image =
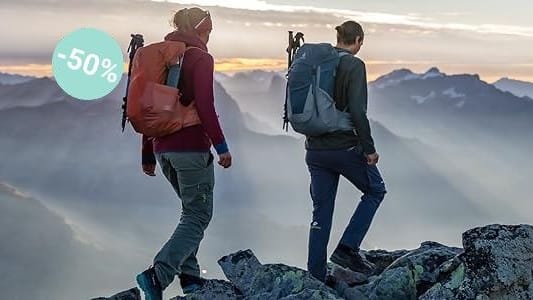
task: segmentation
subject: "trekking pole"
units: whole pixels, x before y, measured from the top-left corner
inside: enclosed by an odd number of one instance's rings
[[[289,71],[292,64],[292,55],[293,51],[292,51],[294,40],[293,31],[289,31],[288,44],[288,46],[286,50],[288,57],[288,70]],[[282,129],[288,132],[288,121],[287,102],[287,98],[284,104],[283,124]],[[288,78],[288,71],[287,73],[286,77]],[[288,96],[287,94],[286,97]]]
[[[123,99],[123,103],[122,107],[123,111],[122,118],[122,132],[124,132],[127,119],[127,103],[128,91],[130,83],[133,61],[136,52],[139,48],[144,46],[144,40],[143,35],[139,34],[131,34],[131,40],[127,51],[129,54],[129,58],[128,77],[125,96]]]
[[[294,56],[295,56],[298,49],[302,46],[302,42],[305,42],[304,38],[304,34],[302,32],[298,32],[294,38],[292,50],[293,50],[292,57],[294,60]],[[292,62],[291,63],[292,65]]]
[[[305,42],[303,33],[299,32],[294,37],[294,33],[293,31],[289,31],[288,46],[286,52],[287,50],[288,56],[288,70],[289,72],[298,49],[302,46],[302,42]],[[283,125],[283,129],[288,132],[288,123],[289,125],[287,106],[287,101],[285,101],[284,110],[284,114],[283,118],[284,122]],[[287,74],[287,79],[288,77],[288,72]]]
[[[302,42],[305,42],[303,33],[299,32],[294,36],[294,32],[293,31],[289,31],[289,39],[287,51],[288,55],[288,69],[291,66],[294,58],[298,49],[302,46]]]
[[[288,46],[286,52],[287,50],[288,56],[288,67],[289,69],[292,63],[292,57],[294,40],[293,31],[289,31]]]

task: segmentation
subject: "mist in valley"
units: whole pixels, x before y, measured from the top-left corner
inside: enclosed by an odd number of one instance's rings
[[[47,78],[0,86],[0,169],[2,220],[0,265],[10,277],[3,290],[21,291],[26,282],[36,282],[39,289],[27,291],[23,298],[56,299],[74,299],[70,295],[96,296],[109,294],[134,285],[134,276],[149,265],[153,256],[171,234],[179,219],[180,209],[179,200],[160,172],[153,178],[144,177],[140,168],[140,138],[129,127],[124,134],[120,131],[121,103],[124,84],[103,100],[91,102],[77,101],[63,94],[53,80]],[[393,78],[382,78],[370,85],[369,113],[378,150],[382,156],[379,166],[387,185],[388,193],[363,246],[367,249],[383,248],[388,249],[413,248],[428,239],[459,247],[462,232],[469,228],[490,223],[532,223],[533,219],[526,213],[532,209],[526,188],[533,169],[527,152],[533,145],[531,138],[533,103],[521,102],[520,98],[496,89],[474,77],[456,77],[445,75],[407,80],[392,73]],[[231,170],[216,169],[215,215],[202,244],[199,258],[207,277],[223,277],[215,261],[222,256],[237,250],[251,248],[263,262],[282,262],[304,268],[307,254],[307,236],[312,207],[309,195],[309,178],[304,159],[304,140],[296,134],[281,131],[285,83],[282,73],[257,71],[232,75],[217,74],[215,89],[217,109],[235,161]],[[334,248],[360,197],[360,193],[344,180],[339,189],[330,248]],[[176,284],[168,292],[169,296],[179,292]]]

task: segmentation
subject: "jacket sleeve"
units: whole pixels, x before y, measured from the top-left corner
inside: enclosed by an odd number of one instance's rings
[[[145,165],[149,165],[156,164],[156,160],[153,149],[153,145],[152,138],[151,138],[144,135],[142,137],[142,164]]]
[[[350,76],[347,97],[349,109],[354,123],[356,132],[361,141],[365,154],[372,154],[376,152],[369,122],[367,116],[368,94],[367,89],[366,68],[363,62],[358,61],[356,65],[351,71]]]
[[[229,151],[222,129],[219,122],[218,116],[215,110],[214,99],[214,61],[212,55],[206,55],[206,56],[197,61],[194,70],[193,80],[194,90],[194,99],[199,117],[206,132],[214,146],[215,149],[218,154],[223,154]]]

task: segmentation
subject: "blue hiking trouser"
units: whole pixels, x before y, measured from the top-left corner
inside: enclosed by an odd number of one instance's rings
[[[311,177],[310,191],[313,203],[313,220],[310,229],[308,255],[308,270],[315,277],[321,280],[325,280],[327,269],[327,246],[329,241],[335,200],[339,181],[341,175],[357,187],[363,194],[359,203],[339,243],[357,251],[369,229],[372,221],[386,193],[384,182],[377,167],[369,165],[360,145],[346,150],[307,150],[306,161]]]

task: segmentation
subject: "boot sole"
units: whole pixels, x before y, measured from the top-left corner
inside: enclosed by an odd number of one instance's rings
[[[335,255],[333,255],[330,257],[330,261],[344,268],[346,268],[352,270],[349,267],[349,263]]]

